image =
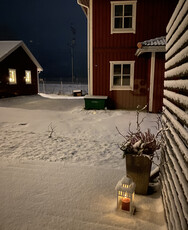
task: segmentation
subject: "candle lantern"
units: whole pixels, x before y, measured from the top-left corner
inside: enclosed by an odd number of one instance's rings
[[[122,210],[131,214],[134,214],[135,207],[134,206],[134,200],[135,188],[135,184],[132,180],[132,179],[126,176],[125,176],[117,183],[116,187],[117,195],[117,209]]]

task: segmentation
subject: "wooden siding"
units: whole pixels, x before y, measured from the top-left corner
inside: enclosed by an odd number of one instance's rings
[[[163,126],[168,129],[164,135],[165,144],[162,150],[161,182],[162,184],[162,195],[165,211],[166,218],[169,230],[175,230],[179,229],[184,230],[188,230],[188,54],[187,50],[188,44],[188,38],[187,34],[188,30],[188,0],[180,0],[173,14],[167,27],[167,43],[166,48],[167,48],[165,68],[164,95],[163,101],[164,105]]]
[[[135,56],[133,51],[128,49],[123,49],[118,52],[111,50],[104,52],[100,52],[100,50],[95,52],[95,56],[94,63],[95,61],[94,70],[94,78],[93,82],[96,87],[94,89],[94,95],[105,95],[110,97],[113,104],[117,108],[121,108],[136,109],[138,104],[144,106],[147,102],[148,98],[147,81],[147,77],[149,73],[150,67],[150,54],[146,54],[138,58]],[[136,60],[135,67],[134,90],[135,91],[129,91],[124,90],[124,91],[115,90],[109,91],[110,85],[110,60]],[[105,59],[105,62],[102,66],[102,64]]]
[[[108,95],[116,108],[135,109],[139,105],[143,106],[148,103],[148,90],[147,92],[148,84],[148,68],[149,59],[143,60],[143,57],[136,57],[135,55],[137,48],[137,42],[165,35],[165,29],[168,21],[177,2],[177,0],[138,0],[137,3],[136,28],[136,34],[129,33],[123,34],[111,34],[111,7],[110,0],[94,0],[93,3],[93,95]],[[110,91],[110,61],[135,61],[134,91],[115,91],[117,90]],[[143,88],[139,92],[138,88]],[[157,108],[159,105],[155,104]],[[145,82],[145,85],[142,83]]]
[[[35,65],[23,49],[24,48],[20,47],[17,49],[7,57],[1,62],[0,63],[0,96],[24,95],[28,95],[37,94],[38,92],[37,72],[37,68]],[[9,75],[9,68],[16,69],[16,72],[17,84],[13,85],[9,84],[9,79],[8,81]],[[26,84],[24,78],[25,74],[25,70],[31,70],[31,72],[32,84]]]

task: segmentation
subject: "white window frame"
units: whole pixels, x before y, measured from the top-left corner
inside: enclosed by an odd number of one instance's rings
[[[111,34],[118,33],[134,33],[135,35],[136,31],[136,7],[137,1],[111,1]],[[118,5],[132,5],[132,28],[115,28],[115,6]]]
[[[110,61],[110,91],[115,90],[129,90],[133,91],[134,89],[134,69],[135,61]],[[116,64],[121,65],[121,79],[123,76],[123,72],[122,74],[123,67],[122,69],[123,64],[129,64],[130,66],[130,85],[128,86],[123,85],[119,86],[113,85],[114,69],[114,65]]]
[[[26,85],[27,84],[32,84],[31,71],[32,70],[25,70],[25,77],[24,77]],[[28,76],[28,74],[29,74],[29,75]]]
[[[16,73],[16,69],[9,69],[9,84],[13,84],[11,85],[17,84]]]

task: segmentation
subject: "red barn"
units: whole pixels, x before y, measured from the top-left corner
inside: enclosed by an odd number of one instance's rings
[[[168,21],[177,3],[177,0],[123,0],[125,1],[117,0],[78,0],[78,4],[82,7],[87,17],[88,23],[88,91],[90,95],[99,95],[108,96],[111,107],[123,109],[135,109],[138,105],[143,106],[147,104],[150,112],[157,112],[161,110],[162,100],[162,94],[164,67],[164,45],[158,49],[151,44],[149,45],[151,50],[141,55],[137,51],[137,44],[155,38],[159,38],[165,35],[165,29]]]
[[[38,75],[43,69],[35,58],[26,46],[22,41],[0,41],[0,97],[8,96],[23,95],[30,95],[38,93]]]

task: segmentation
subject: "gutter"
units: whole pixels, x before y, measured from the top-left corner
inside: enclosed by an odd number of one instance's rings
[[[77,4],[81,6],[82,10],[83,10],[85,15],[88,16],[89,6],[86,5],[81,2],[81,0],[77,0]],[[85,9],[87,10],[84,10]],[[87,12],[87,13],[86,14],[86,12]]]
[[[77,4],[80,5],[85,14],[87,18],[87,43],[88,61],[88,93],[89,95],[93,95],[93,72],[92,65],[93,61],[92,54],[93,56],[92,49],[92,36],[93,32],[92,23],[92,2],[91,0],[85,1],[84,2],[81,0],[77,0]]]
[[[151,52],[166,52],[165,46],[144,46],[144,47],[137,49],[136,53],[134,54],[137,56],[141,55],[142,53]]]

